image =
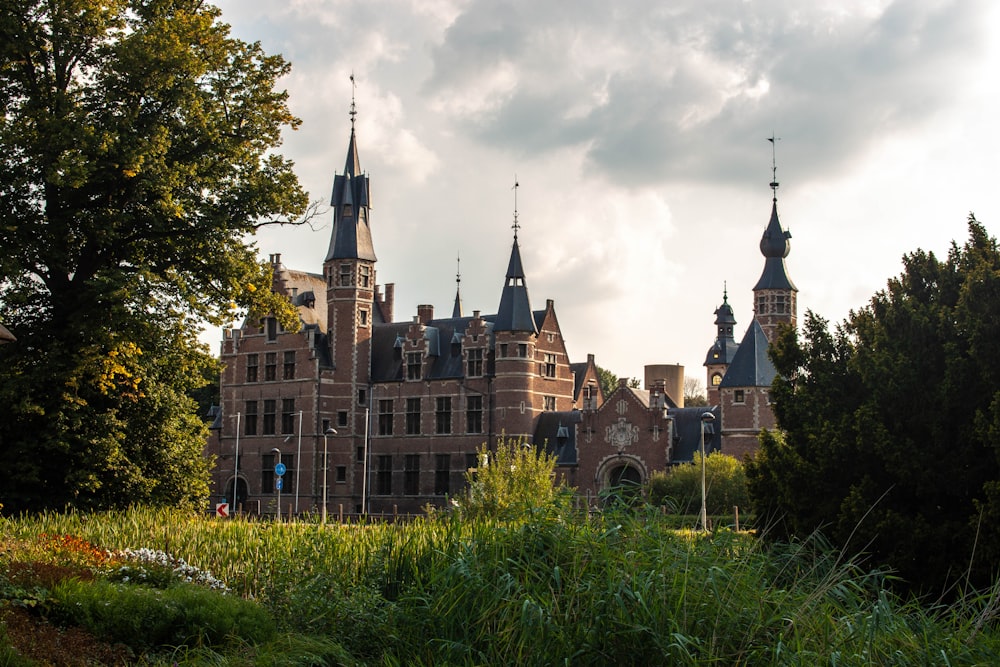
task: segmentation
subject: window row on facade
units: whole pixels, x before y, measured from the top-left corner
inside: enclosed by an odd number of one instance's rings
[[[290,380],[295,378],[296,354],[294,350],[282,352],[281,377],[278,377],[278,352],[268,352],[263,354],[253,353],[246,355],[245,379],[246,383],[254,383],[259,381],[270,382],[281,380]],[[264,357],[263,374],[259,373],[261,357]]]
[[[485,367],[484,362],[485,357],[483,348],[471,348],[466,351],[466,359],[465,368],[467,377],[478,377],[483,376]],[[406,352],[406,379],[410,381],[418,381],[423,379],[423,373],[424,353],[420,351]],[[556,378],[557,357],[556,353],[544,353],[542,362],[539,366],[539,374],[543,377]],[[518,344],[518,358],[527,358],[527,344]],[[508,344],[501,344],[499,357],[506,357]]]
[[[269,399],[257,400],[244,400],[242,417],[243,425],[243,434],[247,436],[266,435],[278,435],[278,419],[280,415],[280,434],[294,434],[298,414],[295,407],[295,399]]]

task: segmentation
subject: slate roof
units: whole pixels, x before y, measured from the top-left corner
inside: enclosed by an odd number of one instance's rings
[[[514,331],[538,333],[538,327],[535,319],[532,315],[518,244],[516,238],[513,244],[504,287],[502,292],[501,299],[494,326],[494,331]]]
[[[706,454],[721,450],[721,434],[718,426],[721,414],[720,408],[716,406],[712,408],[700,407],[675,408],[668,411],[668,415],[673,418],[675,439],[673,444],[672,463],[689,463],[693,461],[694,453],[700,450],[700,435],[701,415],[707,411],[715,415],[716,420],[705,425],[705,448]]]
[[[769,387],[777,373],[767,354],[769,342],[758,321],[754,319],[740,343],[737,352],[727,370],[719,386],[723,387]]]
[[[474,317],[467,316],[456,318],[431,319],[426,325],[424,334],[425,346],[419,349],[435,359],[425,374],[424,379],[439,379],[464,377],[465,373],[461,352],[460,342]],[[405,356],[400,348],[409,331],[410,322],[378,324],[373,327],[372,344],[372,378],[373,382],[401,381],[405,379]],[[481,315],[487,326],[488,352],[494,351],[494,342],[492,334],[495,330],[497,315]],[[541,310],[528,313],[536,330],[544,318],[546,311]],[[484,373],[491,376],[493,369],[490,360],[484,358]]]
[[[539,416],[534,435],[533,440],[537,447],[544,446],[545,452],[556,455],[556,465],[576,465],[578,462],[576,438],[576,425],[582,422],[582,413],[577,410],[565,412],[544,412]],[[560,445],[560,427],[565,427],[562,433],[565,437],[565,442]]]
[[[753,290],[774,289],[798,290],[788,276],[784,261],[790,251],[790,232],[782,230],[778,217],[775,198],[772,207],[770,221],[763,234],[760,243],[760,249],[765,258],[765,266],[761,276]]]
[[[334,215],[330,246],[325,261],[336,259],[361,259],[374,262],[376,259],[369,226],[369,218],[366,212],[370,207],[370,183],[368,177],[361,172],[356,143],[355,133],[352,127],[344,174],[335,175],[331,203]],[[351,206],[351,215],[344,217],[345,204]]]
[[[736,321],[732,308],[728,303],[727,295],[724,293],[723,303],[715,310],[717,330],[717,338],[706,354],[706,360],[704,365],[721,364],[730,364],[739,347],[732,334]]]

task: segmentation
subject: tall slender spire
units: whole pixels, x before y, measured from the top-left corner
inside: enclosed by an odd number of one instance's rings
[[[457,264],[456,279],[456,293],[452,316],[454,318],[459,318],[463,317],[460,290],[461,275],[460,266],[460,255],[458,255],[456,259]]]
[[[370,185],[368,177],[361,170],[356,141],[355,124],[357,112],[354,91],[356,85],[353,73],[350,78],[352,87],[352,97],[349,115],[351,120],[351,130],[343,174],[335,175],[331,204],[333,211],[333,230],[326,261],[334,259],[360,259],[370,261],[376,261],[369,225],[370,193]]]
[[[500,304],[494,326],[494,331],[525,331],[537,333],[537,329],[531,309],[519,248],[518,237],[518,232],[520,228],[516,200],[517,191],[519,184],[515,176],[514,191],[514,221],[512,227],[514,231],[514,237],[513,244]]]

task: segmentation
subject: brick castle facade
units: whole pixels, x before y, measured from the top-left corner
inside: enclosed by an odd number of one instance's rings
[[[577,364],[569,360],[553,299],[532,310],[515,224],[509,263],[495,314],[463,314],[459,293],[449,317],[436,317],[433,306],[421,305],[409,321],[393,321],[394,284],[377,285],[369,178],[361,169],[353,120],[344,172],[335,176],[332,199],[333,231],[320,274],[286,269],[277,253],[271,256],[274,290],[290,299],[300,313],[301,331],[288,332],[271,316],[223,332],[221,402],[206,452],[214,456],[213,503],[225,499],[244,510],[274,513],[280,504],[282,514],[325,511],[331,515],[392,512],[415,513],[428,505],[441,505],[464,488],[467,469],[477,466],[477,449],[507,436],[555,454],[558,474],[590,502],[604,489],[626,482],[643,484],[653,472],[691,459],[700,446],[741,457],[754,453],[759,430],[775,426],[767,395],[775,372],[765,352],[781,324],[796,325],[796,290],[784,270],[790,235],[779,226],[776,197],[760,246],[766,266],[754,290],[754,317],[741,342],[734,341],[735,318],[725,295],[716,315],[717,334],[705,361],[709,407],[684,407],[682,366],[648,365],[641,390],[623,381],[607,397],[601,389],[593,354]],[[279,461],[285,474],[275,475]]]

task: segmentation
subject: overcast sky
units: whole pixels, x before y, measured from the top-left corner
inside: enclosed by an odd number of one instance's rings
[[[356,77],[357,133],[362,168],[371,176],[378,283],[396,283],[396,320],[410,320],[419,304],[433,304],[437,315],[450,315],[456,287],[456,257],[461,255],[461,290],[465,312],[496,313],[510,250],[516,173],[520,244],[533,308],[553,299],[572,362],[587,356],[621,376],[641,377],[644,364],[679,364],[704,383],[703,361],[715,335],[714,314],[727,285],[740,339],[752,317],[752,288],[764,267],[758,244],[771,209],[771,134],[776,136],[778,208],[782,225],[793,233],[787,271],[799,290],[800,319],[807,309],[839,322],[901,271],[901,255],[919,248],[944,256],[952,240],[965,242],[967,215],[973,211],[993,235],[1000,233],[1000,3],[973,0],[888,2],[884,0],[641,0],[509,1],[415,0],[218,0],[235,35],[284,56],[294,68],[283,84],[302,127],[287,134],[281,153],[295,161],[299,178],[312,197],[328,204],[334,173],[342,172],[350,130],[351,72]],[[287,267],[320,273],[331,230],[329,212],[318,229],[270,229],[257,239],[262,256],[280,252]]]

